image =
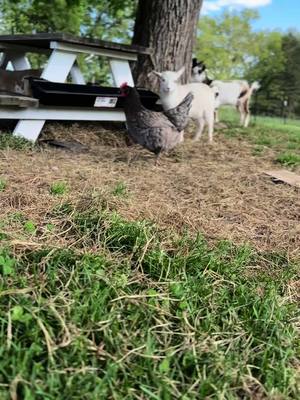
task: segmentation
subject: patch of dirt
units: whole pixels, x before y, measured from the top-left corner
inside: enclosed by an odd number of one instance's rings
[[[7,183],[6,189],[0,193],[1,220],[20,210],[27,218],[44,227],[48,222],[46,215],[56,204],[67,199],[77,201],[88,194],[96,193],[111,202],[120,214],[129,219],[145,219],[153,221],[163,228],[170,228],[179,232],[187,228],[194,232],[201,232],[211,243],[220,239],[229,239],[238,244],[249,243],[260,251],[286,251],[291,258],[298,258],[300,254],[300,190],[284,184],[275,184],[262,172],[274,167],[274,155],[271,149],[266,149],[261,156],[253,156],[253,146],[245,141],[224,137],[221,132],[215,135],[215,145],[209,146],[206,135],[197,143],[192,142],[189,138],[168,157],[163,156],[160,165],[155,167],[153,155],[135,146],[126,147],[124,131],[117,130],[112,124],[106,128],[92,124],[54,125],[47,125],[42,139],[74,140],[88,147],[89,151],[81,153],[47,147],[31,152],[24,152],[8,150],[0,152],[0,175]],[[58,180],[65,181],[71,190],[62,198],[50,194],[49,189],[52,183]],[[128,193],[127,197],[113,195],[113,190],[118,183],[125,183]],[[18,235],[17,227],[11,222],[12,235]],[[51,241],[59,242],[60,238],[53,235]],[[137,159],[128,161],[137,154]]]

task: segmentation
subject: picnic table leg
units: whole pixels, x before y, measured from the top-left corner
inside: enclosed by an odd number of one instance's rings
[[[134,86],[134,83],[129,63],[127,60],[124,60],[110,59],[110,65],[115,85],[119,87],[122,83],[126,82],[130,86]]]
[[[30,68],[30,64],[24,53],[9,52],[5,52],[2,56],[0,63],[0,67],[3,69],[6,69],[9,62],[11,62],[12,66],[13,66],[14,70],[19,70],[28,69]]]
[[[10,61],[12,64],[14,68],[14,70],[19,70],[30,69],[31,67],[29,62],[24,53],[12,53],[10,56]]]
[[[51,81],[58,82],[65,82],[66,79],[73,65],[76,58],[76,54],[68,52],[69,53],[58,50],[54,50],[51,54],[48,62],[41,76],[43,78]],[[37,139],[44,125],[45,120],[29,120],[19,120],[14,130],[13,134],[17,136],[21,136],[33,141]]]
[[[9,58],[8,54],[4,53],[3,53],[0,60],[0,68],[2,69],[6,69],[7,65],[9,62]]]
[[[72,67],[70,72],[72,79],[73,82],[77,84],[84,84],[86,83],[84,78],[82,74],[76,61]]]

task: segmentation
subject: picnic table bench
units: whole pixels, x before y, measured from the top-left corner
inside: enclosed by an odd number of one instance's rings
[[[0,62],[0,68],[6,69],[9,61],[15,70],[31,69],[26,53],[43,53],[48,55],[48,59],[40,77],[51,82],[64,83],[70,73],[72,82],[76,84],[85,85],[85,80],[76,59],[79,54],[91,54],[108,57],[114,84],[117,88],[124,82],[134,85],[129,62],[137,59],[138,54],[149,54],[149,49],[139,46],[108,42],[100,40],[84,38],[62,33],[40,33],[42,34],[18,35],[0,35],[0,51],[2,55]],[[18,121],[13,134],[35,141],[38,137],[46,120],[118,121],[125,121],[125,116],[123,110],[114,108],[109,104],[106,108],[101,101],[97,108],[96,102],[94,107],[71,107],[67,105],[58,107],[39,104],[39,106],[23,108],[0,106],[0,119],[13,119]]]

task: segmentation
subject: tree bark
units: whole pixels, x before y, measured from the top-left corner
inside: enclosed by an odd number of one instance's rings
[[[139,0],[134,29],[134,35],[131,43],[152,48],[151,56],[140,55],[137,62],[133,68],[134,77],[137,86],[147,87],[156,91],[158,83],[157,78],[152,74],[148,79],[147,75],[154,69],[160,72],[164,70],[170,70],[174,71],[180,69],[184,64],[185,70],[182,81],[187,82],[190,77],[192,60],[192,53],[200,11],[203,0]]]

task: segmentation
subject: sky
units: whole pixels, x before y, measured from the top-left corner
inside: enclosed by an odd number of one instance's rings
[[[253,24],[255,29],[279,29],[283,31],[290,29],[295,29],[300,30],[300,0],[204,0],[202,11],[202,15],[215,16],[225,10],[233,10],[238,11],[246,8],[250,8],[258,10],[260,14],[260,19]]]

